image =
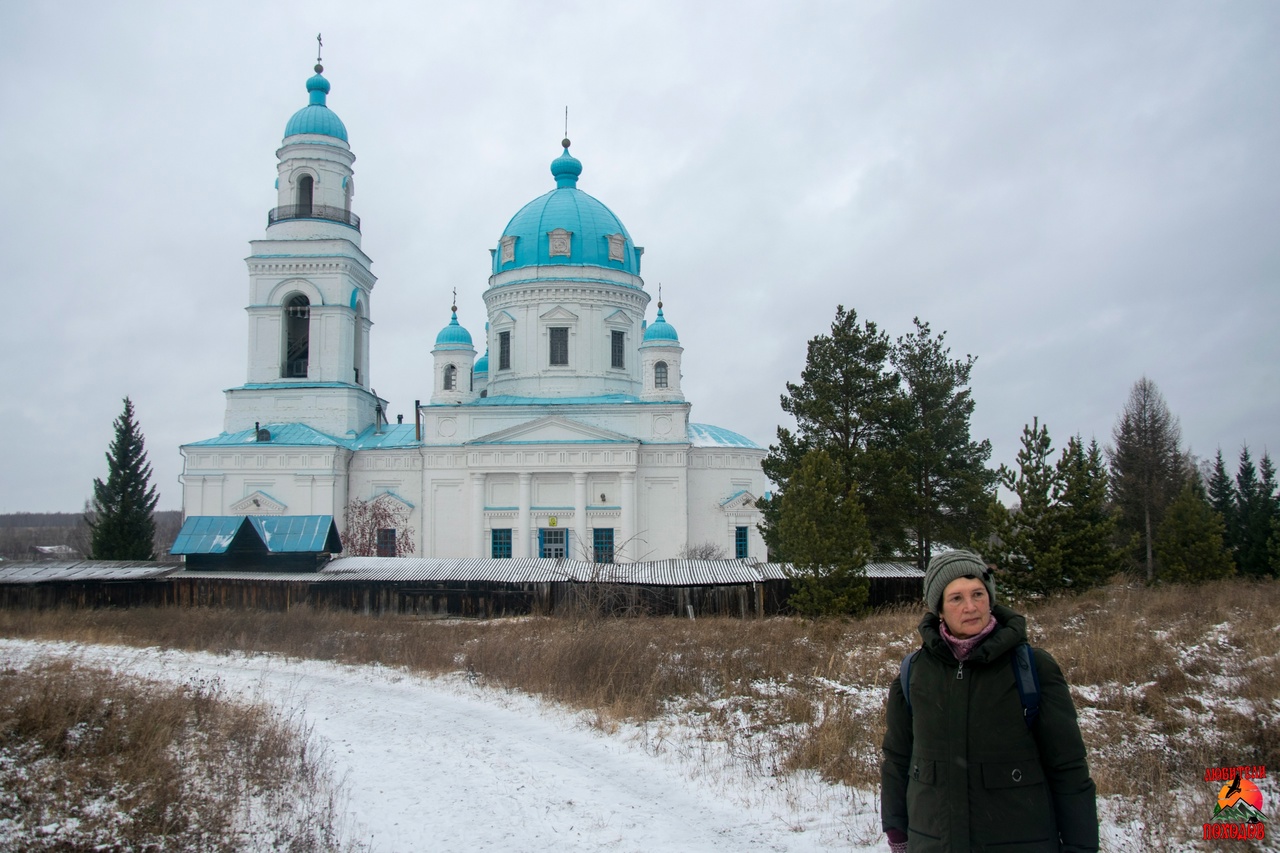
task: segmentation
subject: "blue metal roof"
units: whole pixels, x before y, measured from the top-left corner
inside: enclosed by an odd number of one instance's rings
[[[329,515],[307,516],[249,516],[248,521],[260,535],[270,553],[315,553],[321,552],[338,553],[342,547],[333,517]]]
[[[294,423],[262,424],[261,428],[268,430],[272,436],[269,444],[288,446],[326,446],[349,447],[349,442],[330,436],[304,424]],[[212,446],[268,444],[268,442],[258,442],[256,430],[251,428],[232,433],[223,433],[216,437],[192,443],[187,446]]]
[[[336,553],[341,551],[341,543],[332,515],[303,516],[257,516],[233,515],[229,516],[193,516],[186,519],[169,553],[175,555],[208,554],[224,554],[239,537],[256,536],[270,553]]]
[[[689,423],[687,429],[687,433],[690,443],[695,447],[737,447],[762,450],[760,446],[746,437],[725,428],[707,424]]]
[[[493,273],[530,266],[553,265],[594,266],[620,270],[639,275],[641,249],[635,247],[624,225],[606,205],[576,187],[582,164],[566,151],[552,163],[551,170],[556,180],[557,188],[529,202],[514,215],[502,233],[502,237],[515,237],[514,260],[503,263],[501,239],[493,255]],[[548,233],[560,227],[571,233],[569,256],[551,256]],[[625,240],[622,260],[610,260],[608,235],[621,235]]]
[[[169,552],[174,555],[195,554],[221,554],[227,551],[240,528],[245,523],[246,516],[194,516],[186,518]]]
[[[286,126],[284,134],[285,138],[295,135],[308,134],[330,136],[348,142],[345,124],[326,106],[326,97],[330,89],[330,83],[318,72],[306,82],[310,103],[292,116]]]
[[[381,432],[376,431],[375,427],[371,426],[354,439],[346,443],[353,450],[365,450],[379,448],[390,448],[415,446],[421,444],[420,440],[415,437],[415,429],[413,423],[407,424],[389,424],[383,426]]]

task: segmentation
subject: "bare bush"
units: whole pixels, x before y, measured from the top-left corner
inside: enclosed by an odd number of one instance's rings
[[[82,666],[64,659],[0,671],[0,850],[121,850],[229,851],[283,849],[305,853],[355,849],[340,839],[337,791],[321,753],[309,748],[307,732],[263,706],[230,701],[217,683],[161,685]]]

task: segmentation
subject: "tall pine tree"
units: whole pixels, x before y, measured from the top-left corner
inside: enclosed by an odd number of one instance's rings
[[[837,463],[824,450],[815,450],[805,455],[789,483],[787,500],[782,505],[775,533],[779,547],[795,568],[792,576],[793,592],[787,603],[802,615],[812,616],[854,613],[865,605],[869,593],[864,567],[870,555],[871,541],[856,489],[844,487],[846,480]]]
[[[1104,583],[1121,568],[1114,546],[1115,521],[1108,504],[1108,477],[1102,450],[1096,440],[1092,440],[1086,451],[1080,435],[1070,439],[1057,465],[1061,490],[1058,506],[1060,515],[1059,526],[1062,538],[1062,569],[1064,585],[1076,593]]]
[[[998,564],[1002,571],[999,579],[1023,594],[1046,595],[1063,587],[1063,565],[1061,515],[1056,504],[1060,489],[1058,470],[1050,460],[1053,450],[1047,427],[1039,425],[1037,417],[1031,425],[1025,425],[1017,458],[1019,469],[1017,473],[1003,466],[999,473],[1002,484],[1016,495],[1018,505],[1008,510],[996,500],[992,501],[993,530],[1000,544]]]
[[[1210,505],[1223,518],[1224,528],[1224,544],[1234,563],[1238,566],[1238,557],[1236,543],[1236,517],[1237,495],[1235,485],[1226,471],[1221,449],[1219,447],[1215,457],[1207,488],[1207,494]]]
[[[153,560],[155,528],[153,513],[158,500],[157,492],[150,483],[151,469],[146,457],[143,436],[134,416],[134,409],[130,399],[125,397],[123,413],[114,421],[115,435],[107,453],[108,475],[106,482],[95,478],[92,511],[85,518],[91,529],[91,558],[101,560]]]
[[[1177,419],[1171,412],[1154,382],[1144,376],[1134,384],[1124,408],[1113,430],[1114,447],[1110,451],[1110,480],[1112,499],[1118,508],[1121,534],[1138,541],[1140,551],[1135,556],[1149,582],[1154,581],[1156,572],[1155,534],[1166,508],[1179,492],[1188,474],[1188,465],[1181,447],[1181,430]]]
[[[997,474],[986,466],[991,454],[990,441],[973,442],[969,422],[975,406],[968,383],[976,358],[952,359],[944,341],[945,332],[933,336],[929,325],[916,317],[914,333],[898,338],[890,357],[902,380],[905,405],[896,444],[900,465],[894,466],[905,472],[907,487],[904,520],[912,538],[910,550],[918,567],[924,570],[936,545],[962,546],[985,537],[989,521],[987,510]]]
[[[846,494],[856,486],[866,508],[867,522],[877,554],[898,554],[904,541],[902,520],[903,480],[894,470],[892,449],[896,422],[902,410],[898,376],[888,369],[891,341],[872,321],[859,322],[856,312],[839,306],[829,334],[810,339],[805,366],[798,384],[788,383],[781,399],[782,409],[796,418],[796,432],[778,427],[778,443],[771,446],[763,464],[764,473],[778,486],[772,498],[759,504],[765,519],[762,529],[771,554],[782,560],[793,559],[777,535],[780,514],[788,499],[791,480],[810,450],[825,450],[840,474],[839,493]]]
[[[1172,582],[1195,583],[1226,577],[1234,573],[1234,565],[1224,543],[1224,526],[1221,516],[1213,508],[1197,477],[1189,477],[1178,497],[1169,505],[1156,535],[1155,548],[1159,563],[1159,579]]]
[[[1238,564],[1242,574],[1257,577],[1271,573],[1270,544],[1273,522],[1280,511],[1276,498],[1276,472],[1268,454],[1264,453],[1259,467],[1255,469],[1247,445],[1241,451],[1236,480],[1236,506],[1233,530]]]

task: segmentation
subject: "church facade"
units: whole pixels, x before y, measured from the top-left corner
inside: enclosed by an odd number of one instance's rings
[[[361,246],[360,220],[352,211],[355,161],[344,125],[327,103],[330,86],[319,65],[306,84],[310,102],[289,119],[278,155],[277,199],[263,238],[250,242],[247,381],[226,391],[226,415],[221,435],[181,446],[184,516],[329,515],[343,531],[356,507],[383,504],[399,522],[377,532],[380,551],[431,557],[558,557],[603,562],[671,559],[696,551],[734,558],[766,559],[755,501],[768,486],[760,466],[765,449],[731,430],[692,422],[681,384],[684,349],[659,300],[653,322],[646,320],[651,298],[640,275],[643,252],[611,209],[577,187],[583,167],[566,141],[551,165],[552,189],[515,212],[493,246],[484,298],[487,313],[481,353],[454,309],[433,343],[430,393],[414,405],[413,423],[388,423],[370,384],[371,304],[376,279]]]

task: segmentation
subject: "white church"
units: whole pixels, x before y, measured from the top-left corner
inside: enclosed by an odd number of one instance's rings
[[[423,557],[557,557],[600,562],[663,561],[709,546],[729,558],[766,560],[755,500],[767,489],[761,446],[728,429],[690,422],[691,406],[681,390],[683,348],[659,301],[653,321],[645,320],[651,299],[640,276],[643,251],[610,208],[577,187],[583,164],[565,149],[551,164],[552,188],[514,213],[491,249],[482,355],[455,312],[434,340],[430,384],[410,423],[387,423],[387,404],[371,391],[372,261],[361,249],[361,222],[352,209],[354,156],[344,124],[326,104],[330,86],[319,64],[306,84],[310,102],[289,119],[278,155],[277,199],[263,238],[250,241],[247,381],[227,391],[223,433],[181,446],[184,517],[328,516],[344,531],[348,507],[357,502],[389,501],[405,525],[378,531],[379,549]]]

